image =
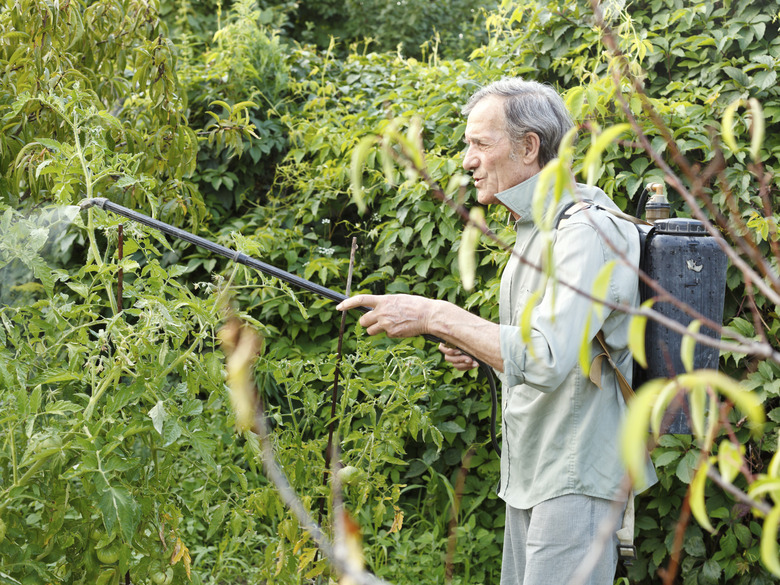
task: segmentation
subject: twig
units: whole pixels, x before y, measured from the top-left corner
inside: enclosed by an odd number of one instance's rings
[[[325,468],[323,472],[323,486],[327,484],[327,479],[333,458],[334,444],[333,440],[334,434],[336,412],[340,373],[340,366],[342,359],[342,348],[347,312],[343,310],[341,317],[337,349],[337,354],[332,393],[328,440],[325,452]],[[357,247],[357,238],[353,237],[352,242],[348,272],[345,293],[347,297],[351,295],[351,287],[354,267],[355,255]],[[320,501],[319,516],[319,521],[321,524],[324,513],[325,498]]]
[[[474,447],[470,447],[463,458],[461,467],[456,482],[454,498],[449,526],[449,532],[447,554],[445,565],[445,583],[450,584],[452,580],[454,568],[454,557],[457,540],[457,528],[460,502],[462,498],[466,478],[468,474],[469,464],[475,452]]]

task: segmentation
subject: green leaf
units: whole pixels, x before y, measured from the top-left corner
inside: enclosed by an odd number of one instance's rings
[[[156,405],[149,411],[148,416],[152,419],[153,425],[156,431],[163,437],[163,426],[166,419],[166,412],[164,406],[163,401],[158,401]]]
[[[141,510],[127,489],[123,487],[109,487],[102,493],[98,504],[104,520],[105,527],[110,535],[116,527],[125,542],[131,542],[140,518]]]
[[[715,532],[711,524],[706,511],[704,494],[705,490],[707,474],[710,467],[710,462],[705,460],[701,464],[696,472],[690,485],[690,505],[692,514],[699,524],[709,532]]]

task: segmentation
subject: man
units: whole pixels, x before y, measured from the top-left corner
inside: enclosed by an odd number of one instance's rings
[[[449,303],[410,295],[358,295],[339,304],[339,311],[361,306],[373,308],[359,319],[370,335],[386,332],[389,337],[406,337],[429,333],[449,342],[440,346],[446,360],[461,371],[477,366],[471,355],[498,370],[502,379],[503,442],[499,496],[505,500],[507,512],[502,570],[502,585],[565,585],[586,557],[603,521],[625,506],[625,493],[620,489],[624,473],[618,454],[618,426],[625,405],[613,370],[603,367],[601,390],[584,375],[578,361],[582,340],[590,341],[592,357],[600,353],[595,337],[601,329],[613,359],[630,381],[632,360],[627,348],[628,315],[615,311],[596,312],[588,298],[577,291],[590,292],[601,266],[616,259],[607,295],[611,303],[637,305],[639,297],[636,272],[618,260],[622,256],[637,265],[640,247],[635,226],[594,207],[570,215],[555,230],[552,263],[557,284],[540,272],[546,240],[532,219],[532,201],[541,168],[555,156],[561,139],[573,125],[561,97],[549,86],[508,77],[473,94],[463,112],[468,115],[465,137],[467,148],[462,167],[472,174],[479,204],[500,204],[511,212],[517,233],[514,251],[502,275],[498,325]],[[615,541],[608,543],[586,583],[611,585],[617,561]],[[575,194],[565,193],[555,213],[576,200],[592,201],[602,207],[616,207],[598,188],[578,185]],[[536,303],[531,309],[530,339],[521,334],[520,320],[529,302]]]

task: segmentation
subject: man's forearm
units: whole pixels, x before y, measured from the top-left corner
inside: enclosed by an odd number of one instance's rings
[[[499,325],[484,319],[446,301],[435,301],[427,323],[427,332],[440,338],[486,363],[499,371],[503,371],[503,360],[501,355]]]

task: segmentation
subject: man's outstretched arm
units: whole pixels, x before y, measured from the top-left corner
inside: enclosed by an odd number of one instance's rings
[[[371,336],[385,331],[390,338],[403,338],[430,333],[502,372],[504,367],[500,348],[499,325],[486,320],[448,302],[410,295],[356,295],[340,303],[336,309],[343,311],[362,306],[372,309],[361,317],[359,322]],[[446,360],[458,369],[469,369],[478,365],[469,358],[446,346],[439,346]]]

